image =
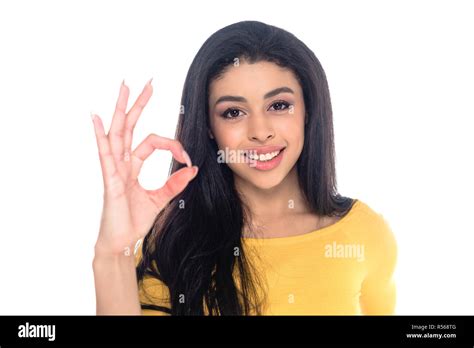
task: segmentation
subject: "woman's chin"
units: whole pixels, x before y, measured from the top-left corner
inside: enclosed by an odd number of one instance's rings
[[[258,183],[252,183],[255,187],[261,190],[270,190],[278,186],[283,181],[279,180],[281,181],[268,182],[262,183],[256,182]]]
[[[244,182],[246,186],[252,186],[258,189],[263,190],[269,190],[274,188],[281,184],[284,178],[281,175],[281,173],[273,173],[267,172],[262,175],[256,175],[254,174],[250,177],[246,176],[239,178]]]

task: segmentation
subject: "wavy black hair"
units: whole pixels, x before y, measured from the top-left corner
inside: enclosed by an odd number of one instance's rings
[[[159,213],[152,227],[143,241],[143,256],[137,266],[137,276],[139,283],[146,276],[157,278],[168,287],[170,295],[170,308],[142,302],[142,309],[153,309],[167,312],[173,315],[241,315],[262,314],[264,299],[259,296],[259,288],[262,284],[242,244],[242,233],[245,223],[249,221],[249,211],[236,190],[232,170],[225,164],[219,163],[216,159],[218,148],[216,142],[208,136],[209,122],[209,108],[208,103],[210,82],[218,77],[238,58],[251,63],[268,61],[291,70],[301,85],[308,120],[305,126],[305,137],[302,152],[296,164],[299,184],[310,210],[321,216],[345,216],[352,206],[355,200],[338,195],[336,187],[335,156],[331,101],[325,72],[315,54],[301,41],[292,34],[280,28],[256,21],[243,21],[222,28],[209,37],[197,53],[189,69],[184,85],[181,102],[184,112],[180,113],[175,138],[181,142],[199,169],[197,177]],[[184,165],[172,159],[170,175]]]

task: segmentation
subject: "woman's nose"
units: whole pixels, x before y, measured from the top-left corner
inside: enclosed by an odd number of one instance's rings
[[[264,142],[274,137],[275,135],[274,130],[270,121],[263,115],[253,115],[249,118],[248,131],[248,136],[249,140]]]

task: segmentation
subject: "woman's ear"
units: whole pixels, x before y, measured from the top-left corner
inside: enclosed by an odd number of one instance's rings
[[[210,139],[214,139],[214,137],[210,129],[208,129],[208,134],[210,138]]]

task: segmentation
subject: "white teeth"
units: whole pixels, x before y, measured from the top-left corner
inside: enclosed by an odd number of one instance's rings
[[[270,153],[257,155],[258,154],[248,154],[248,157],[253,160],[266,161],[268,161],[272,159],[277,156],[280,152],[281,151],[275,151]]]

